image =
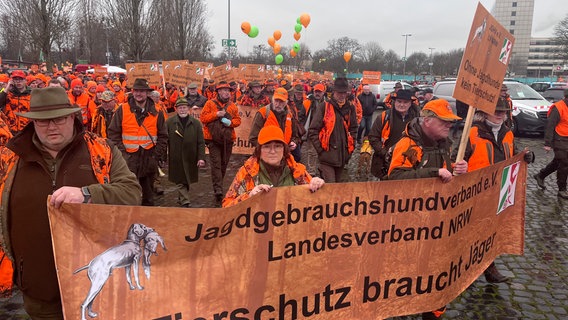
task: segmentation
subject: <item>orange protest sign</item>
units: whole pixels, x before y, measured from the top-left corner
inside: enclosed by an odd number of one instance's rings
[[[142,78],[147,80],[150,86],[161,86],[162,84],[160,77],[160,68],[158,62],[154,62],[152,63],[136,63],[126,64],[127,75],[127,86],[132,86],[136,78]]]
[[[379,319],[428,311],[448,303],[463,291],[501,254],[522,254],[524,243],[524,219],[527,165],[520,154],[501,163],[459,176],[445,184],[436,178],[416,180],[329,184],[312,194],[306,186],[282,187],[257,195],[230,208],[217,209],[201,208],[196,209],[78,204],[64,204],[60,209],[48,208],[65,319],[78,319],[89,311],[97,312],[101,319],[270,319]]]
[[[249,136],[253,121],[257,111],[257,109],[250,106],[246,106],[238,105],[239,113],[241,120],[241,125],[235,128],[236,140],[233,145],[233,153],[238,154],[246,154],[251,155],[254,151],[254,147],[249,140]]]
[[[210,78],[215,80],[218,84],[219,81],[224,81],[229,82],[235,80],[235,73],[233,72],[231,67],[227,64],[225,64],[215,67],[210,70]]]
[[[185,66],[189,65],[188,60],[174,60],[170,61],[162,61],[162,68],[165,82],[169,82],[178,87],[184,87],[188,85],[187,78],[188,78],[187,74],[190,71]]]
[[[381,72],[379,71],[363,71],[362,83],[365,84],[380,84],[381,76]]]
[[[241,64],[239,65],[240,69],[240,75],[246,79],[248,81],[263,81],[265,78],[265,67],[264,65],[256,64]]]
[[[453,95],[456,99],[489,113],[493,113],[498,100],[500,88],[506,72],[515,39],[479,2],[474,18],[459,70]]]

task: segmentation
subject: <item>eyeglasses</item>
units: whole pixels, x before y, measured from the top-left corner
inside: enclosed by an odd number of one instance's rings
[[[284,149],[284,145],[282,143],[276,142],[275,143],[265,144],[261,146],[261,150],[268,152],[273,150],[276,151],[281,151]]]
[[[51,122],[52,122],[56,125],[62,125],[66,123],[68,116],[64,116],[66,117],[62,117],[51,119],[35,119],[34,122],[38,127],[48,127]]]

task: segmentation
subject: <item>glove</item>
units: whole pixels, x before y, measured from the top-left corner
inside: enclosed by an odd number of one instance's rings
[[[535,155],[533,151],[527,151],[524,155],[524,161],[529,164],[534,162],[535,160]]]
[[[224,123],[222,124],[228,127],[231,125],[231,120],[230,120],[226,118],[221,118],[221,122]]]

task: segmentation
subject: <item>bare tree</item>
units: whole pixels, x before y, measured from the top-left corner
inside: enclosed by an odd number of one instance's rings
[[[554,27],[554,31],[555,39],[562,48],[563,49],[556,52],[563,61],[568,61],[568,15]]]
[[[380,45],[379,43],[375,42],[367,42],[362,48],[360,55],[362,62],[368,66],[366,70],[379,70],[381,64],[385,53],[384,49]]]
[[[415,52],[410,55],[406,63],[407,67],[407,70],[411,71],[415,77],[423,72],[426,72],[428,69],[428,56],[426,53],[420,52]]]
[[[151,19],[156,15],[152,15],[149,9],[150,5],[147,0],[104,0],[103,5],[104,16],[109,17],[110,26],[113,30],[113,37],[119,41],[123,49],[127,59],[131,59],[135,61],[141,61],[144,54],[148,49],[156,27],[157,21]]]
[[[385,53],[384,57],[384,61],[385,71],[390,74],[392,75],[395,71],[399,71],[399,64],[400,58],[396,52],[394,50],[390,49]]]
[[[62,27],[62,25],[71,26],[72,19],[71,18],[76,2],[75,0],[0,0],[0,6],[1,10],[14,18],[14,23],[22,31],[24,43],[27,49],[38,59],[41,54],[46,60],[50,60],[49,56],[55,39],[62,36],[62,34],[71,31]]]

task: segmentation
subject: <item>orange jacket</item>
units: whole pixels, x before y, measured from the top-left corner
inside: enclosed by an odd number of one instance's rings
[[[265,107],[258,110],[258,111],[265,120],[264,126],[275,126],[280,127],[280,125],[274,113],[275,112],[270,112],[270,106],[265,106]],[[284,134],[284,139],[288,145],[291,141],[292,137],[292,115],[289,110],[286,115],[286,119],[285,128],[283,128]],[[266,116],[268,112],[268,117]]]
[[[157,126],[158,115],[153,115],[152,113],[148,113],[143,122],[142,125],[138,125],[135,114],[131,110],[128,104],[123,104],[122,113],[123,111],[122,126],[122,140],[126,150],[129,153],[134,153],[141,147],[148,150],[154,147],[158,138],[158,130]]]
[[[251,106],[255,108],[261,108],[271,103],[269,98],[268,97],[261,94],[259,96],[256,100],[250,94],[246,94],[242,96],[242,97],[239,104],[245,106]]]
[[[212,137],[206,125],[218,119],[217,112],[222,110],[224,108],[220,107],[223,104],[216,99],[212,100],[208,100],[205,104],[201,112],[200,116],[200,120],[203,125],[203,132],[205,140],[212,140]],[[238,108],[233,102],[229,101],[226,106],[226,111],[231,117],[231,125],[230,125],[233,129],[232,136],[232,140],[235,141],[236,139],[236,134],[233,128],[240,126],[241,122],[241,117],[240,117]]]
[[[496,160],[494,146],[493,142],[479,135],[479,127],[475,126],[472,126],[470,132],[469,141],[472,152],[467,161],[468,163],[468,172],[483,168],[491,165],[502,160]],[[503,149],[504,159],[503,160],[508,159],[514,155],[514,138],[513,133],[509,130],[505,135],[501,143]]]
[[[117,103],[117,104],[121,104],[125,102],[127,102],[127,98],[125,93],[123,90],[115,91],[114,92],[114,89],[110,91],[113,91],[115,95],[115,99]]]
[[[568,106],[565,102],[565,100],[561,100],[557,102],[552,106],[555,106],[560,116],[560,120],[557,125],[556,124],[555,130],[557,134],[564,137],[568,136]]]
[[[7,94],[7,101],[6,105],[4,109],[4,113],[6,117],[6,121],[10,131],[14,134],[22,130],[29,123],[30,119],[23,117],[18,116],[15,114],[16,112],[21,113],[29,112],[30,108],[30,103],[31,91],[25,91],[19,94],[15,94],[11,89]]]
[[[253,156],[247,159],[237,173],[227,192],[222,204],[223,207],[228,207],[250,198],[250,192],[259,182],[260,165],[258,159]],[[306,170],[304,165],[296,162],[291,155],[286,159],[286,163],[293,177],[295,185],[309,184],[312,178]]]
[[[110,182],[111,153],[111,149],[106,140],[90,132],[86,132],[83,136],[87,144],[91,160],[91,164],[95,177],[99,183],[104,184]],[[0,265],[0,296],[9,296],[13,287],[13,258],[7,254],[8,250],[6,239],[2,231],[0,234]],[[5,172],[0,178],[0,204],[4,199],[4,187],[10,188],[13,181],[19,158],[12,150],[2,147],[0,150],[0,167],[4,168]],[[2,203],[0,207],[6,207],[8,203]],[[7,215],[3,211],[2,217],[4,220]]]
[[[95,102],[90,97],[87,92],[83,92],[80,96],[74,96],[71,89],[68,94],[69,99],[71,104],[75,104],[81,108],[82,121],[83,125],[88,125],[89,127],[92,120],[92,117],[96,112],[97,107]]]

